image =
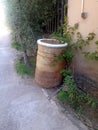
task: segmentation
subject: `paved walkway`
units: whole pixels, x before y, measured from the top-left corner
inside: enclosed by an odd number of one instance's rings
[[[16,56],[16,54],[15,50],[10,48],[10,41],[9,36],[1,36],[0,39],[0,130],[87,130],[87,129],[81,122],[74,119],[70,120],[66,115],[64,115],[61,113],[60,112],[55,104],[55,103],[49,101],[43,93],[41,88],[34,83],[32,79],[21,78],[20,76],[16,74],[14,67],[14,60]]]

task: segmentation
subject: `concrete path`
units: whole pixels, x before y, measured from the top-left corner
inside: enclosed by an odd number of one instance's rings
[[[54,102],[50,102],[46,97],[43,92],[41,88],[34,83],[32,79],[22,78],[18,75],[16,73],[14,67],[14,60],[16,56],[17,52],[16,54],[15,50],[10,48],[10,41],[9,36],[1,36],[0,39],[0,130],[87,130],[87,128],[79,121],[78,121],[75,119],[70,120],[67,115],[63,115],[59,110],[58,112],[58,107],[56,106]]]

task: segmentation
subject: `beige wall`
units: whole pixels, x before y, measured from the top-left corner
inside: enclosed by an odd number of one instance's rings
[[[96,35],[95,41],[96,40],[98,39],[98,0],[84,0],[85,4],[84,2],[84,12],[88,13],[87,14],[87,18],[85,19],[81,18],[81,12],[82,0],[68,0],[68,13],[69,21],[69,25],[71,25],[71,26],[78,22],[79,24],[79,32],[85,37],[89,34],[87,33],[94,32]],[[80,52],[76,52],[76,56],[74,62],[75,69],[91,78],[94,80],[98,81],[98,61],[90,61],[85,58]],[[91,45],[89,46],[87,46],[86,49],[91,52],[93,52],[96,48],[95,44],[93,42],[89,44]]]

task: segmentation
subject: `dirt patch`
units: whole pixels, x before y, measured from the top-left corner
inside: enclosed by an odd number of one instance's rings
[[[50,40],[41,40],[42,42],[50,44],[60,44],[60,42],[59,41],[54,39],[55,40],[52,39],[48,39]]]

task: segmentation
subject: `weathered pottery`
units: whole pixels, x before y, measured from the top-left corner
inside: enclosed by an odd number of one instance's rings
[[[55,57],[56,57],[61,54],[62,51],[65,50],[66,50],[67,44],[68,43],[62,44],[60,44],[57,40],[53,39],[40,39],[37,41],[38,45],[37,60],[36,64],[35,79],[36,82],[41,86],[47,88],[55,87],[59,85],[60,85],[62,79],[62,75],[60,74],[60,70],[62,70],[64,68],[65,64],[64,60],[57,60],[56,64],[54,61],[55,61]]]

